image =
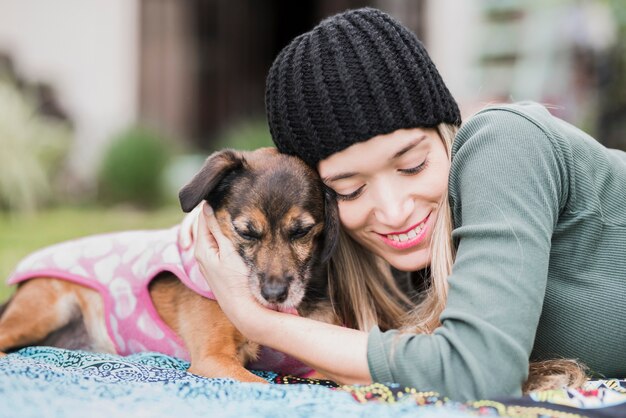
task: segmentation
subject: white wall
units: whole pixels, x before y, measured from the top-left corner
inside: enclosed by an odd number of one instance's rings
[[[576,64],[572,51],[575,45],[587,50],[601,51],[616,41],[616,27],[606,2],[582,2],[574,0],[529,0],[500,3],[501,8],[512,7],[521,11],[521,15],[510,24],[498,24],[483,17],[485,7],[497,4],[486,0],[427,0],[426,45],[444,80],[459,103],[464,119],[487,104],[491,100],[533,100],[556,106],[552,112],[573,123],[588,123],[594,116],[596,105],[593,86],[577,79]],[[515,54],[516,58],[513,62],[501,65],[481,66],[480,61],[484,53],[502,52],[502,48]]]
[[[10,54],[19,74],[27,80],[50,83],[56,90],[61,105],[74,121],[76,130],[75,142],[70,158],[70,167],[76,173],[89,179],[93,177],[104,145],[111,136],[135,120],[138,113],[138,0],[0,0],[0,50]]]
[[[477,78],[476,63],[476,52],[480,22],[480,12],[483,3],[479,0],[429,0],[426,7],[427,19],[425,42],[428,50],[444,81],[459,104],[464,119],[478,109],[482,105],[476,101],[480,95],[481,87]]]

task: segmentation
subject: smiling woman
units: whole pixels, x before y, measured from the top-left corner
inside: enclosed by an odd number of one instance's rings
[[[233,254],[210,212],[199,218],[199,243],[217,237],[212,253],[196,255],[227,317],[251,340],[294,356],[341,383],[395,382],[422,390],[434,390],[453,399],[471,399],[522,395],[523,390],[581,384],[585,378],[580,362],[587,364],[595,373],[617,377],[626,375],[623,352],[626,322],[622,314],[604,317],[602,326],[597,325],[597,308],[621,313],[626,286],[626,221],[626,153],[605,148],[580,130],[551,115],[545,107],[531,102],[487,107],[461,124],[459,109],[422,44],[407,28],[378,10],[368,8],[348,11],[328,18],[284,47],[269,71],[266,93],[267,117],[274,142],[281,152],[298,156],[321,175],[330,196],[336,197],[340,223],[340,242],[328,268],[333,305],[345,328],[269,311],[256,304],[245,290],[245,275],[228,274],[240,261],[224,255]],[[395,280],[389,266],[410,273],[411,281]]]

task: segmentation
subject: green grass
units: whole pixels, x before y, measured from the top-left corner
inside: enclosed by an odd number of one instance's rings
[[[166,228],[178,223],[184,215],[178,207],[170,207],[148,212],[125,208],[72,208],[68,207],[44,211],[29,215],[9,215],[0,213],[0,301],[5,300],[11,293],[13,289],[6,286],[5,281],[20,259],[39,248],[73,238],[100,233],[124,230]]]

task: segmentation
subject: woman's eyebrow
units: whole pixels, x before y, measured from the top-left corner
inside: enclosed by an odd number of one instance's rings
[[[332,182],[343,179],[348,178],[349,178],[358,174],[359,173],[351,172],[347,172],[345,173],[341,173],[333,176],[327,177],[325,177],[322,179],[324,183]]]
[[[391,157],[392,160],[400,157],[415,147],[426,138],[426,135],[422,135],[422,136],[415,139],[408,144],[397,152]]]

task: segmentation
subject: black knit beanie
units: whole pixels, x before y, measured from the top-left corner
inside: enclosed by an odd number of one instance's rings
[[[459,109],[422,44],[412,32],[385,13],[373,8],[362,8],[341,13],[324,20],[310,31],[297,37],[279,53],[268,74],[265,97],[267,118],[274,143],[281,152],[300,157],[313,168],[319,161],[356,143],[403,128],[432,127],[444,122],[460,126],[461,120]]]

